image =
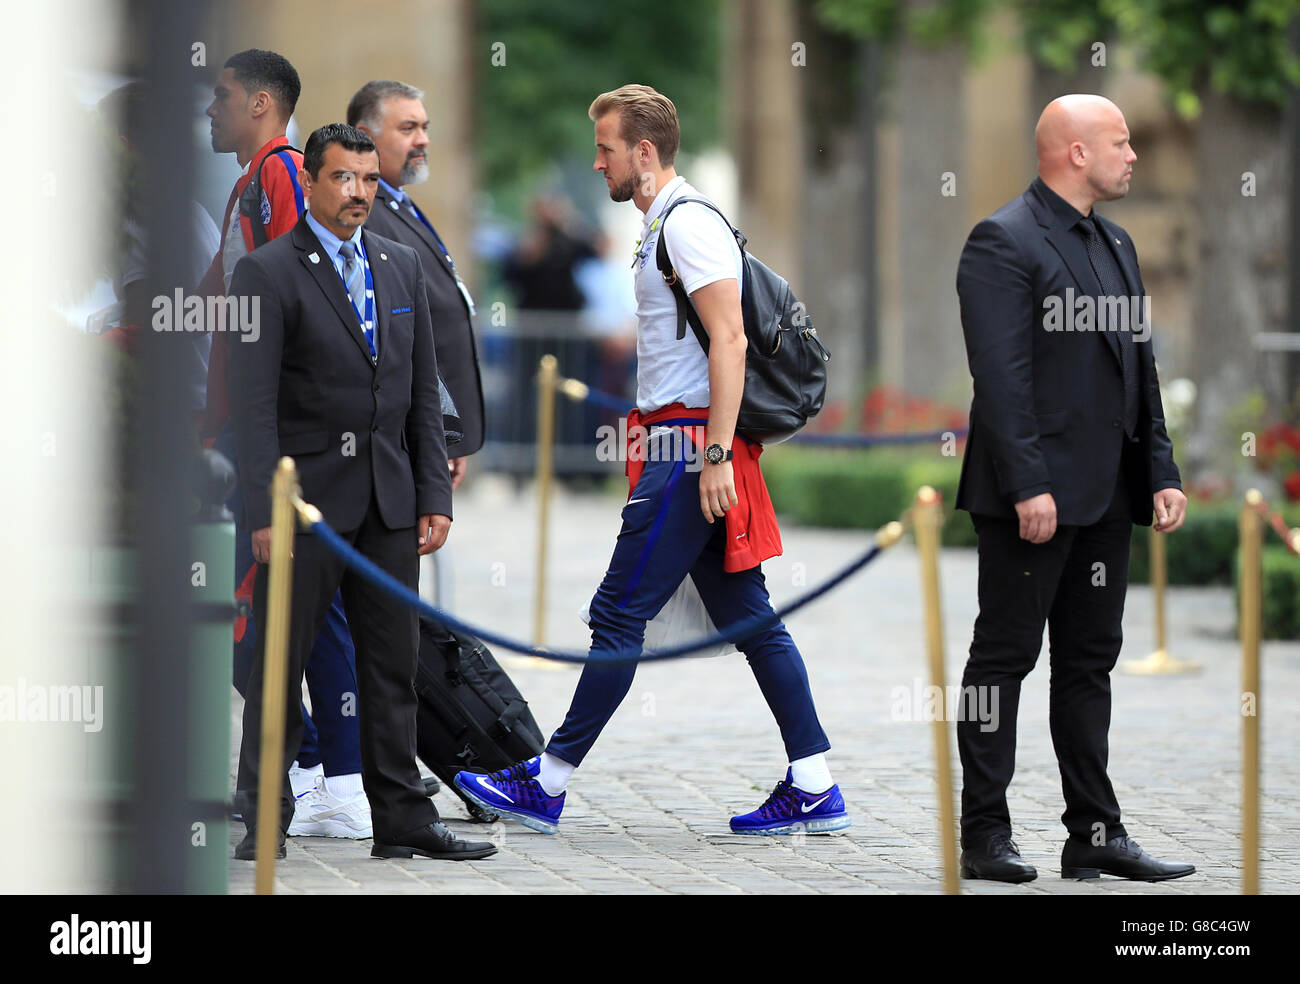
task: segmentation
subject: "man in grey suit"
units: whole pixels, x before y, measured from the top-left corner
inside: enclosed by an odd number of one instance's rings
[[[467,457],[481,448],[484,437],[482,390],[473,329],[474,304],[449,251],[432,223],[407,194],[405,187],[428,179],[428,116],[423,105],[423,91],[399,81],[379,80],[366,83],[352,98],[347,109],[347,121],[373,138],[380,155],[380,179],[367,229],[411,247],[420,258],[433,328],[439,371],[459,415],[463,436],[454,444],[448,439],[453,491],[464,476]]]
[[[304,498],[320,508],[326,520],[361,552],[402,583],[415,589],[419,555],[432,553],[444,543],[451,521],[451,491],[442,426],[432,328],[419,260],[409,248],[363,229],[379,179],[379,157],[369,137],[344,123],[318,128],[307,141],[299,179],[311,203],[292,230],[238,261],[229,293],[257,300],[256,325],[230,347],[231,410],[254,555],[259,564],[254,595],[258,624],[264,624],[270,537],[270,483],[280,455],[295,457]],[[344,567],[313,534],[304,531],[295,537],[284,762],[291,762],[302,732],[300,694],[304,665],[332,600],[340,586],[356,651],[363,784],[373,811],[374,857],[477,859],[496,853],[491,843],[459,841],[440,821],[419,777],[415,748],[418,616]],[[237,785],[245,800],[248,832],[235,857],[254,858],[264,653],[259,653],[248,683]],[[294,809],[286,775],[282,780],[280,849]]]

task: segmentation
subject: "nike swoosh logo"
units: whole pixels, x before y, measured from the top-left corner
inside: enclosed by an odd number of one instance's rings
[[[739,539],[744,537],[748,534],[743,532],[744,533],[738,534],[737,534],[735,538]]]
[[[515,801],[499,789],[491,784],[487,776],[481,775],[476,777],[476,781],[483,789],[500,797],[513,804]]]
[[[635,504],[640,502],[649,501],[649,497],[643,497],[639,498],[633,499],[628,500],[627,505]]]
[[[830,794],[828,794],[811,804],[801,804],[801,812],[805,814],[816,808],[828,799]]]

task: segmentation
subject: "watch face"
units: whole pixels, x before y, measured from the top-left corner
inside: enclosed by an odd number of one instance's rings
[[[723,462],[724,452],[721,446],[717,444],[712,444],[707,447],[705,452],[707,460],[711,463],[718,464]]]

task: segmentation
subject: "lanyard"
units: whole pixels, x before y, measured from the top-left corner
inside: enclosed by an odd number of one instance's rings
[[[476,309],[470,292],[456,269],[454,261],[438,233],[408,195],[403,202],[410,207],[414,215],[428,228],[450,268],[458,288],[472,317],[476,314]]]
[[[455,263],[441,238],[432,225],[418,208],[408,194],[403,200],[403,204],[407,205],[418,220],[425,225],[433,237],[449,266],[455,273]]]

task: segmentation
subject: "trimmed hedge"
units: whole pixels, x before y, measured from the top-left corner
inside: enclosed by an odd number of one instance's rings
[[[1282,544],[1265,547],[1261,557],[1262,577],[1262,623],[1261,636],[1265,639],[1300,639],[1300,558],[1292,554]]]
[[[764,452],[761,464],[778,515],[808,526],[875,530],[910,509],[917,488],[928,483],[941,492],[947,517],[942,540],[945,546],[976,546],[976,537],[968,514],[953,507],[960,473],[960,460],[890,448],[863,451],[792,446]],[[1193,501],[1182,527],[1166,540],[1167,578],[1170,585],[1223,585],[1237,591],[1239,502],[1231,501],[1209,503]],[[1300,557],[1293,556],[1265,529],[1262,635],[1267,639],[1300,639]],[[1129,583],[1149,583],[1149,527],[1133,527]],[[1300,526],[1300,503],[1283,509],[1288,526]]]
[[[946,518],[942,541],[945,546],[976,546],[976,537],[968,514],[953,507],[960,473],[960,461],[893,449],[869,450],[802,448],[794,446],[763,453],[762,469],[778,515],[808,526],[875,530],[909,509],[917,488],[928,483],[942,493]],[[1184,525],[1166,540],[1167,578],[1170,585],[1224,585],[1237,592],[1239,502],[1191,502]],[[1263,593],[1262,637],[1266,639],[1300,639],[1300,557],[1290,554],[1267,529],[1262,559]],[[1133,527],[1129,583],[1149,583],[1149,527]],[[1300,503],[1281,510],[1289,526],[1300,526]]]
[[[763,453],[762,470],[778,515],[808,526],[874,530],[901,516],[912,504],[917,488],[928,483],[942,493],[947,522],[942,533],[944,546],[975,546],[975,534],[968,514],[953,508],[960,471],[960,458],[937,458],[931,453],[919,454],[890,449],[868,450],[784,447]]]
[[[1166,542],[1167,580],[1170,585],[1229,585],[1234,583],[1234,560],[1238,545],[1238,525],[1239,507],[1230,502],[1218,503],[1191,502],[1182,527],[1168,537]],[[1133,529],[1129,579],[1130,583],[1150,583],[1150,528],[1135,525]]]
[[[1192,502],[1182,527],[1168,538],[1166,545],[1168,583],[1172,585],[1225,585],[1233,591],[1235,608],[1239,610],[1239,528],[1240,504],[1234,501],[1213,503]],[[1261,634],[1263,639],[1300,639],[1300,557],[1291,554],[1277,539],[1271,529],[1265,529],[1261,561],[1262,577],[1262,607]],[[1149,582],[1149,528],[1134,527],[1130,573],[1130,583]],[[1300,526],[1300,506],[1288,506],[1281,511],[1289,526]]]
[[[1300,557],[1292,554],[1282,544],[1266,544],[1261,554],[1262,588],[1261,611],[1261,639],[1300,639]],[[1234,606],[1240,629],[1240,592],[1234,584]],[[1234,559],[1234,576],[1240,564]]]

